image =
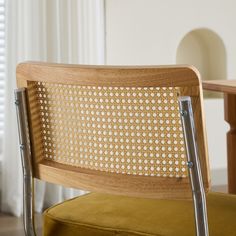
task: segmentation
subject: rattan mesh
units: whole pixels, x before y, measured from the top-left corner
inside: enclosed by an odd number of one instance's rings
[[[42,147],[35,150],[46,159],[65,164],[86,168],[118,173],[137,175],[175,177],[187,177],[185,148],[177,100],[179,89],[175,87],[101,87],[55,84],[40,82],[30,82],[28,89],[29,100],[35,100],[39,109],[41,123],[40,127],[41,131]],[[38,123],[32,119],[32,126],[38,127]]]

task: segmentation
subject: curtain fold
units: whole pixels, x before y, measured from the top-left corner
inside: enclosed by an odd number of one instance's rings
[[[2,188],[1,205],[2,210],[20,216],[22,212],[22,174],[19,150],[13,89],[16,88],[15,70],[17,64],[22,61],[31,60],[66,63],[104,64],[104,42],[104,4],[102,0],[6,0],[6,42],[7,46],[6,51],[6,76],[5,122],[2,170],[2,179],[1,183]],[[36,192],[35,197],[35,208],[37,212],[55,203],[82,193],[80,190],[66,189],[60,186],[36,181],[35,188]]]

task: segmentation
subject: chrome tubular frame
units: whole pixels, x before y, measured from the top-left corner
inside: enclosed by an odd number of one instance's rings
[[[208,225],[207,213],[205,193],[203,183],[200,163],[197,146],[195,129],[194,120],[191,101],[191,97],[179,97],[179,104],[182,124],[185,141],[186,150],[187,154],[187,163],[189,172],[189,176],[191,184],[193,199],[195,216],[196,234],[198,236],[209,236]]]
[[[26,92],[25,88],[15,89],[15,101],[17,117],[18,129],[19,134],[19,138],[21,157],[23,173],[23,216],[25,235],[28,236],[36,236],[34,224],[34,199],[33,194],[34,188],[34,184],[32,172],[32,163],[30,145],[29,130],[28,126],[27,111],[26,96]]]

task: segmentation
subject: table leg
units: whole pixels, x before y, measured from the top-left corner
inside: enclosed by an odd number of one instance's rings
[[[226,122],[230,125],[230,129],[227,133],[227,155],[228,175],[228,192],[232,194],[236,194],[236,95],[232,94],[226,94],[225,92],[224,97],[224,106],[225,118]]]

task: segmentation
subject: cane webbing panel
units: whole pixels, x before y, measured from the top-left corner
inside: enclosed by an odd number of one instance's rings
[[[65,164],[104,171],[136,175],[179,177],[186,177],[187,173],[184,143],[177,98],[179,92],[178,88],[172,87],[101,87],[55,84],[40,82],[30,82],[28,89],[29,100],[34,101],[38,103],[41,123],[41,128],[42,150],[36,150],[43,152],[43,158]],[[37,127],[34,124],[37,120],[32,119],[32,128]],[[34,156],[38,156],[36,152]]]

